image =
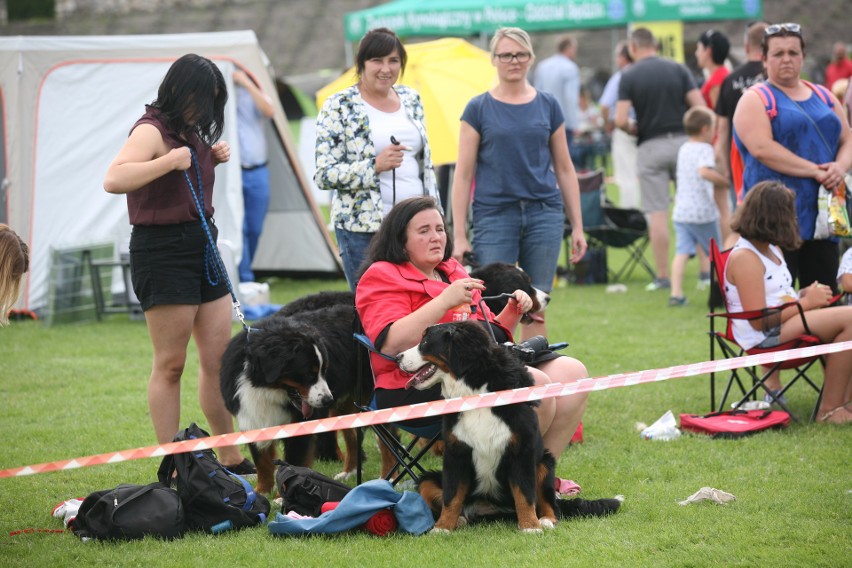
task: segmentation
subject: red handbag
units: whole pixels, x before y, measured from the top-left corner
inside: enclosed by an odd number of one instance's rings
[[[783,428],[789,424],[790,420],[789,414],[783,411],[757,410],[733,410],[729,411],[712,413],[705,415],[680,414],[680,426],[681,430],[710,435],[714,438],[736,438],[752,434],[763,430]]]

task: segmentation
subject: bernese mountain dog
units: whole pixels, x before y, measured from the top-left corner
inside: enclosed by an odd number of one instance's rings
[[[613,512],[621,506],[618,499],[586,500],[582,499],[558,500],[554,486],[556,459],[545,449],[534,408],[539,402],[533,401],[497,407],[477,409],[443,416],[443,436],[445,444],[442,472],[429,472],[421,477],[417,490],[430,506],[437,519],[434,531],[449,532],[475,519],[515,515],[520,531],[536,532],[555,527],[558,518],[585,515],[601,515]],[[518,356],[509,347],[496,344],[479,323],[470,321],[434,325],[427,328],[419,344],[398,356],[399,368],[413,374],[407,386],[423,390],[439,382],[445,399],[533,386],[533,378]]]
[[[519,267],[506,263],[495,262],[471,270],[470,276],[482,280],[485,288],[483,296],[490,299],[484,300],[487,306],[495,315],[500,313],[508,302],[508,297],[502,294],[510,294],[519,289],[527,293],[533,301],[533,306],[531,310],[523,315],[521,319],[521,324],[528,324],[534,321],[543,322],[541,314],[547,306],[551,298],[549,294],[533,286],[529,275]]]
[[[372,387],[371,374],[366,356],[359,359],[353,335],[355,312],[354,305],[333,304],[318,309],[275,314],[254,324],[249,331],[244,330],[232,338],[223,356],[220,374],[221,391],[227,408],[236,417],[240,430],[265,428],[328,415],[352,413],[355,408],[356,377],[361,376],[366,384],[362,385],[362,395],[368,396]],[[274,471],[275,445],[272,440],[248,445],[257,469],[257,492],[268,493],[274,488]],[[311,435],[284,439],[285,460],[292,465],[310,467],[313,460],[313,441]],[[346,430],[344,434],[346,449],[343,472],[338,476],[347,476],[356,469],[357,443],[355,430]],[[359,362],[363,368],[358,374]]]

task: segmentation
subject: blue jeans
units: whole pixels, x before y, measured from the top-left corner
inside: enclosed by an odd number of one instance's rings
[[[264,166],[253,169],[242,171],[242,180],[244,203],[243,241],[243,252],[239,267],[240,282],[254,281],[254,275],[251,269],[251,265],[256,252],[265,217],[267,213],[270,199],[269,176],[268,168]]]
[[[361,265],[366,258],[369,245],[374,233],[363,233],[350,231],[336,227],[335,232],[346,278],[352,292],[354,292],[357,284],[357,279],[359,275],[358,271]]]
[[[564,222],[564,211],[561,204],[557,207],[538,201],[519,201],[496,211],[492,211],[485,215],[478,214],[475,207],[473,218],[473,248],[478,261],[483,265],[495,262],[516,263],[531,276],[533,286],[547,292],[552,289],[563,238]]]

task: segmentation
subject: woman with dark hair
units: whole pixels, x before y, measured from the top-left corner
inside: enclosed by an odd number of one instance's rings
[[[130,243],[130,262],[133,288],[144,312],[155,355],[148,387],[149,408],[158,443],[171,442],[180,428],[180,385],[190,337],[194,337],[199,357],[199,400],[213,435],[233,432],[233,418],[226,408],[219,387],[220,361],[231,335],[231,304],[225,275],[220,272],[205,229],[207,224],[214,240],[218,233],[213,220],[214,166],[230,159],[229,143],[219,140],[224,128],[224,110],[228,95],[223,75],[213,62],[193,53],[179,58],[167,72],[155,100],[132,128],[126,143],[110,165],[103,183],[107,193],[126,194],[130,222],[133,226]],[[252,473],[255,467],[243,458],[236,446],[220,448],[220,461],[237,473]]]
[[[453,244],[435,199],[428,198],[407,198],[391,210],[371,243],[364,272],[359,281],[356,293],[356,307],[366,334],[378,349],[389,355],[395,355],[417,344],[426,328],[434,324],[470,318],[491,326],[500,341],[509,341],[521,315],[531,309],[532,301],[525,292],[517,289],[501,313],[494,316],[482,302],[482,310],[471,310],[472,305],[479,307],[484,287],[481,280],[471,278],[452,256]],[[557,458],[568,444],[580,421],[586,405],[587,394],[543,400],[537,410],[545,445]],[[422,391],[404,388],[409,377],[393,362],[371,353],[371,361],[375,379],[375,398],[380,409],[440,399],[440,387]],[[589,376],[581,361],[549,352],[528,368],[537,384],[556,382],[573,382]],[[410,426],[421,426],[440,421],[440,416],[409,421]]]
[[[794,280],[801,289],[816,281],[836,289],[836,275],[839,263],[837,238],[815,238],[819,185],[830,191],[840,191],[845,173],[852,167],[852,137],[842,104],[824,87],[806,82],[800,77],[805,55],[805,44],[802,27],[797,23],[770,24],[764,29],[762,55],[767,81],[746,91],[738,103],[733,117],[734,141],[743,159],[743,189],[751,187],[760,181],[777,180],[795,192],[799,234],[804,243],[796,250],[784,249],[784,256]],[[771,114],[763,100],[771,97],[774,101]]]
[[[368,32],[361,40],[356,60],[358,83],[331,96],[324,103],[317,118],[315,182],[320,189],[333,190],[331,218],[334,225],[345,274],[351,289],[355,290],[358,270],[364,258],[371,239],[394,204],[408,197],[419,196],[439,197],[425,128],[423,108],[419,94],[411,88],[395,84],[406,65],[406,51],[396,34],[387,28],[378,28]]]
[[[698,66],[707,71],[707,76],[701,89],[701,93],[708,107],[714,109],[718,98],[722,82],[729,73],[724,64],[730,49],[730,43],[726,35],[716,30],[711,29],[702,33],[697,42],[695,54]]]
[[[804,319],[811,333],[825,343],[836,343],[852,340],[852,306],[827,307],[832,296],[831,287],[815,282],[796,293],[781,249],[794,250],[801,244],[796,217],[796,194],[779,182],[760,182],[749,190],[742,205],[736,210],[732,222],[732,230],[741,235],[729,256],[725,267],[724,276],[728,300],[728,311],[734,312],[762,310],[794,301],[800,306],[791,305],[781,310],[769,310],[764,317],[753,320],[733,320],[733,332],[738,344],[744,349],[755,347],[771,348],[805,333]],[[852,409],[848,408],[852,395],[852,351],[847,350],[825,355],[825,378],[821,402],[817,417],[819,422],[846,423],[852,421]],[[800,316],[799,306],[806,313],[806,317]]]

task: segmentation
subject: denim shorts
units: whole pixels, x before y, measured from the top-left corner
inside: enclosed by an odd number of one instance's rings
[[[719,226],[718,221],[706,223],[685,223],[674,221],[673,224],[675,232],[676,253],[690,256],[694,254],[698,245],[709,256],[709,247],[710,239],[715,238],[717,242],[721,241]]]
[[[204,251],[208,239],[200,221],[172,225],[150,226],[133,226],[130,242],[130,263],[132,286],[144,312],[155,305],[198,305],[216,300],[229,293],[227,279],[214,270],[214,266],[205,267]],[[214,242],[219,232],[211,219],[208,223]]]
[[[780,344],[780,338],[781,326],[779,325],[772,328],[765,333],[766,337],[763,341],[754,347],[768,349],[776,347]]]
[[[558,260],[563,240],[565,214],[561,203],[557,206],[538,201],[519,201],[498,210],[489,210],[486,214],[478,213],[475,206],[473,217],[473,237],[472,244],[478,262],[483,265],[495,262],[517,264],[530,275],[533,286],[546,292],[552,289]]]
[[[354,232],[339,228],[335,228],[335,233],[337,238],[338,246],[343,266],[345,276],[352,292],[354,292],[357,284],[358,272],[367,255],[368,248],[374,233],[368,233]]]

